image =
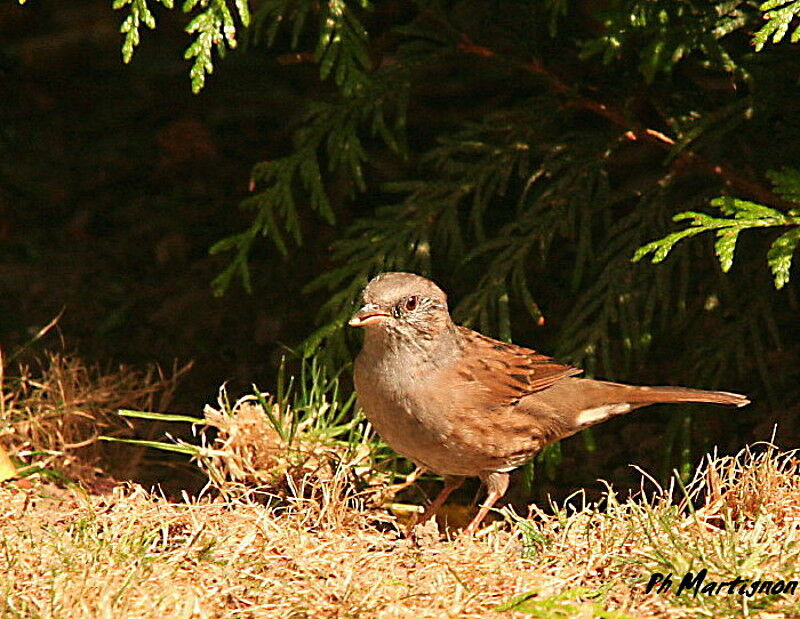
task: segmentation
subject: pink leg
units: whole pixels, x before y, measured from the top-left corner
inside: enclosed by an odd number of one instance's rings
[[[462,485],[464,478],[456,476],[444,476],[444,484],[440,492],[430,504],[426,508],[419,522],[424,522],[431,518],[444,504],[451,493]]]
[[[482,480],[487,485],[488,493],[485,501],[475,516],[466,528],[467,534],[473,534],[477,529],[496,502],[499,499],[504,495],[507,490],[509,482],[509,477],[508,473],[492,472],[480,476]]]

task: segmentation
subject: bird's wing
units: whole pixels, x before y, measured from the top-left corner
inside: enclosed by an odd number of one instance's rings
[[[464,354],[457,366],[458,378],[467,383],[480,384],[491,408],[515,405],[522,397],[548,388],[561,379],[581,373],[580,369],[556,362],[551,358],[537,353],[536,351],[490,338],[464,327],[458,327],[462,339]]]

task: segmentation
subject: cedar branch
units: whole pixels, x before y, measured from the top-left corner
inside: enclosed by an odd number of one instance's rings
[[[625,138],[632,141],[639,140],[654,144],[666,151],[671,151],[676,143],[675,139],[658,130],[645,127],[627,117],[624,113],[604,103],[592,99],[578,93],[557,75],[543,65],[540,59],[521,64],[523,69],[530,73],[544,78],[554,93],[569,98],[568,106],[590,111],[604,118],[621,129]],[[711,176],[719,178],[725,187],[743,196],[773,207],[786,209],[795,206],[781,198],[759,182],[739,176],[728,166],[710,161],[690,149],[684,149],[675,157],[675,167],[682,170],[689,168],[699,169]],[[489,48],[476,44],[467,35],[463,35],[457,47],[463,52],[486,58],[499,58],[499,54]]]

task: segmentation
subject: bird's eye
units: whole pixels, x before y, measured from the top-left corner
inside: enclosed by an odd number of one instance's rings
[[[418,296],[409,296],[405,301],[404,307],[406,311],[413,311],[417,309],[419,302]]]

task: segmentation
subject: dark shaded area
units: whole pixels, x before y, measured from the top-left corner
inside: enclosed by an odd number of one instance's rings
[[[223,381],[232,381],[232,392],[270,381],[281,355],[281,344],[294,345],[308,328],[317,301],[306,298],[298,302],[299,289],[324,258],[313,244],[289,263],[264,242],[254,257],[255,293],[248,295],[235,285],[224,298],[213,298],[208,284],[229,258],[208,256],[208,248],[219,239],[247,225],[249,216],[237,207],[247,192],[251,165],[286,149],[287,123],[297,105],[305,70],[268,68],[263,53],[232,53],[201,96],[191,95],[182,54],[187,38],[170,14],[159,15],[159,28],[147,34],[130,67],[119,61],[118,17],[106,2],[42,3],[24,7],[9,2],[0,9],[2,52],[0,132],[0,333],[5,351],[14,350],[65,307],[58,329],[66,347],[91,360],[140,364],[154,361],[164,366],[193,359],[196,365],[182,386],[176,405],[197,410]],[[60,346],[52,335],[40,346]],[[318,230],[318,240],[324,244],[325,229]]]

